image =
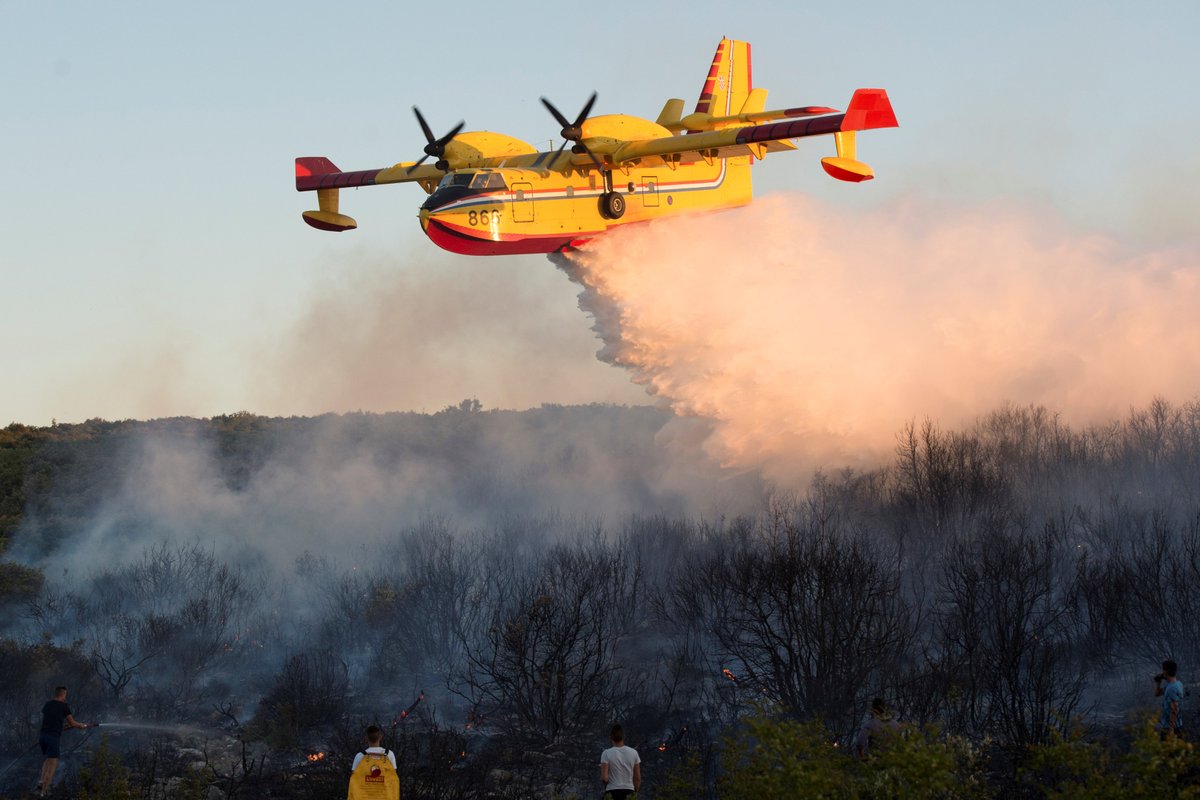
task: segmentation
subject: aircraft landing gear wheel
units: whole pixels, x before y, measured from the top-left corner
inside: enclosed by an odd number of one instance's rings
[[[603,216],[612,219],[618,219],[623,216],[626,206],[626,202],[620,193],[614,191],[604,194],[601,198],[601,211]]]

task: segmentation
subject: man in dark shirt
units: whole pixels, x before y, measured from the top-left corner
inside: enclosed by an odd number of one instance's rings
[[[94,727],[95,723],[90,725],[78,722],[73,718],[71,710],[66,702],[67,690],[66,686],[57,686],[54,692],[53,698],[45,703],[42,710],[43,720],[40,732],[39,743],[45,759],[41,771],[38,791],[40,796],[45,796],[50,787],[60,755],[60,740],[63,730],[70,728],[85,728]]]

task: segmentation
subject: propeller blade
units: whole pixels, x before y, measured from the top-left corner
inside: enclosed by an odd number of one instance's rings
[[[420,166],[423,162],[429,158],[429,154],[426,154],[418,161],[407,169],[407,174],[412,174],[413,171]]]
[[[457,135],[463,128],[465,124],[465,121],[460,121],[451,131],[439,139],[436,142],[443,151],[445,146],[445,145]]]
[[[438,159],[437,164],[438,168],[445,172],[448,168],[444,159],[446,145],[463,129],[466,121],[460,121],[450,132],[439,138],[435,138],[426,120],[417,107],[413,105],[413,110],[427,142],[423,149],[424,155],[421,159],[407,169],[409,175],[428,158],[432,156]]]
[[[570,123],[566,119],[558,110],[545,96],[540,98],[542,103],[552,115],[560,125],[564,129],[571,127]]]
[[[540,98],[542,103],[561,126],[560,134],[564,139],[563,145],[559,147],[551,163],[555,162],[568,142],[574,142],[576,146],[571,149],[573,153],[586,153],[598,169],[604,170],[604,165],[582,142],[582,126],[587,119],[598,97],[598,93],[594,91],[573,123],[568,122],[558,109],[544,96]]]
[[[413,105],[413,110],[421,128],[428,142],[432,144],[435,140],[433,133],[423,116],[417,107]]]
[[[576,128],[580,127],[587,118],[589,113],[597,98],[598,93],[594,91],[583,109],[578,116],[574,124]]]
[[[568,142],[565,139],[563,142],[555,153],[553,158],[550,161],[548,166],[551,167],[556,163],[563,150],[566,146]]]
[[[595,165],[602,171],[605,169],[603,164],[590,149],[585,147],[584,150],[588,154]]]

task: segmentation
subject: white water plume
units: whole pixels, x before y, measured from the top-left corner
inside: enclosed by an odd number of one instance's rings
[[[1027,213],[1001,209],[943,210],[912,202],[865,213],[834,209],[797,195],[767,197],[746,208],[719,214],[679,218],[615,230],[572,257],[563,268],[584,287],[579,306],[595,317],[601,359],[623,368],[681,417],[702,416],[715,424],[705,449],[725,466],[761,470],[776,482],[801,484],[815,469],[874,465],[891,454],[897,431],[914,419],[958,427],[1005,403],[1044,404],[1076,423],[1110,419],[1159,395],[1186,400],[1200,389],[1200,271],[1197,258],[1181,248],[1130,254],[1108,236],[1081,234]]]
[[[96,724],[98,728],[109,728],[114,729],[148,731],[185,736],[213,735],[215,731],[192,725],[135,722],[118,722],[104,722]]]

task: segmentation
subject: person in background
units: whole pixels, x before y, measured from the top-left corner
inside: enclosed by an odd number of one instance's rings
[[[621,725],[615,723],[611,730],[612,747],[604,750],[600,758],[600,778],[605,787],[604,800],[623,800],[634,794],[640,789],[641,779],[640,758],[636,750],[624,744],[624,732]]]
[[[399,780],[394,753],[382,746],[383,730],[374,724],[366,729],[367,748],[354,757],[347,795],[348,800],[399,800],[400,794]]]
[[[855,752],[861,758],[865,758],[871,746],[879,741],[881,737],[891,734],[899,729],[899,724],[892,719],[883,698],[877,697],[873,699],[870,711],[865,715],[855,740]]]
[[[41,770],[37,789],[39,796],[45,796],[49,790],[61,755],[61,736],[64,730],[72,728],[84,729],[94,727],[95,723],[87,724],[76,721],[73,717],[71,709],[66,703],[67,687],[59,686],[54,689],[53,697],[45,703],[42,709],[43,721],[40,729],[39,744],[45,758]]]
[[[1154,677],[1155,687],[1155,696],[1161,698],[1161,711],[1158,727],[1161,737],[1174,736],[1183,736],[1183,722],[1181,708],[1184,693],[1183,684],[1177,679],[1177,663],[1172,660],[1167,660],[1162,663],[1162,671]]]

